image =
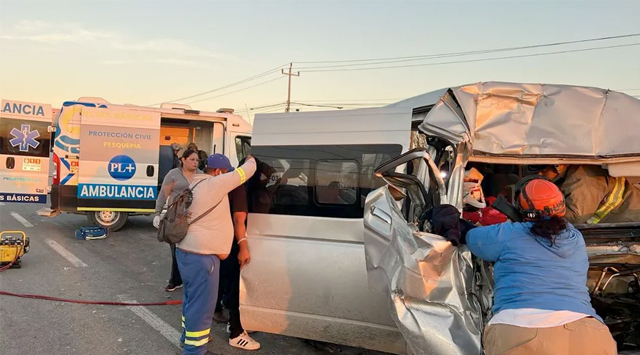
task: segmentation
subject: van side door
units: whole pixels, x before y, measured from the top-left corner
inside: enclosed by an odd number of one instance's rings
[[[157,195],[158,168],[160,133],[160,112],[118,108],[101,108],[83,107],[81,117],[80,154],[78,185],[78,211],[98,211],[107,210],[127,212],[153,212]]]

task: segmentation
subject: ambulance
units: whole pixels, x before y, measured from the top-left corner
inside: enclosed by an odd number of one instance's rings
[[[251,136],[251,125],[231,109],[221,109],[215,112],[202,112],[184,104],[163,103],[159,109],[128,104],[122,105],[112,104],[101,98],[82,97],[76,101],[65,102],[53,122],[53,133],[51,161],[53,166],[52,183],[50,187],[50,208],[43,208],[38,213],[43,216],[54,217],[63,212],[81,214],[86,214],[91,224],[107,227],[113,232],[124,226],[129,216],[138,215],[148,215],[154,213],[158,191],[167,173],[173,166],[173,156],[172,143],[180,143],[183,152],[189,143],[195,143],[204,154],[222,153],[229,157],[233,165],[248,155]]]
[[[51,136],[50,128],[53,112],[51,105],[47,104],[9,100],[2,100],[0,110],[0,202],[19,203],[46,203],[49,171],[49,149]]]

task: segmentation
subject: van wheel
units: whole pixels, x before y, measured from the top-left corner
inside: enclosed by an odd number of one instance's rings
[[[95,225],[108,228],[111,232],[116,231],[120,229],[124,226],[127,221],[128,217],[128,213],[124,212],[120,212],[107,210],[91,212],[87,214],[89,221],[92,225]]]

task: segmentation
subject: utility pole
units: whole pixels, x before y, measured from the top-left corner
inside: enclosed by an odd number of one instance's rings
[[[297,74],[293,74],[292,71],[292,63],[290,63],[289,69],[287,74],[282,68],[282,74],[287,75],[289,76],[288,83],[288,88],[287,105],[285,111],[286,112],[290,112],[290,106],[291,86],[291,77],[294,76],[300,76],[300,72],[297,72]]]

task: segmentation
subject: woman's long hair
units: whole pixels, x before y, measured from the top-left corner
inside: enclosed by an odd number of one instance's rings
[[[530,230],[530,232],[536,236],[542,237],[550,242],[550,246],[553,246],[556,237],[567,228],[568,223],[567,220],[561,217],[554,216],[548,219],[544,219],[536,220]]]

